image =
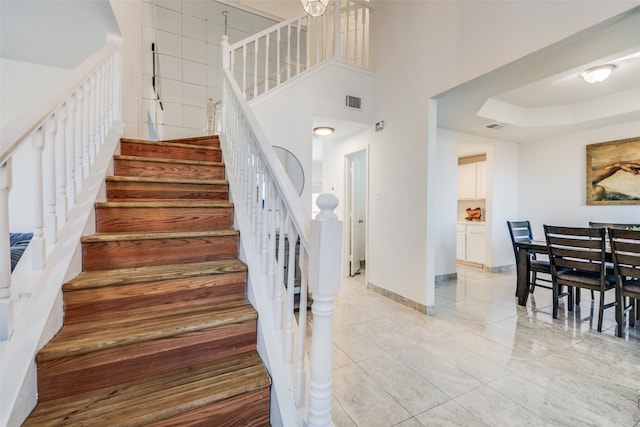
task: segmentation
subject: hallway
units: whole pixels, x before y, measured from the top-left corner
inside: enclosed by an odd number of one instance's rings
[[[459,267],[457,280],[436,284],[437,315],[425,316],[366,289],[363,275],[345,279],[336,301],[334,338],[333,419],[336,426],[384,427],[457,426],[640,426],[640,325],[623,339],[616,338],[614,309],[606,310],[602,335],[596,331],[597,320],[590,319],[590,299],[583,301],[582,313],[578,310],[568,318],[561,302],[560,320],[553,321],[551,314],[551,291],[538,288],[526,308],[518,306],[514,299],[515,272],[492,274],[471,267]]]

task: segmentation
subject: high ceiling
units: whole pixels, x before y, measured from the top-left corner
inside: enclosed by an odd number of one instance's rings
[[[640,7],[636,7],[621,16],[616,17],[494,71],[452,89],[438,96],[438,123],[440,127],[470,134],[518,142],[526,142],[550,136],[640,119]],[[613,64],[617,67],[607,81],[590,85],[580,78],[580,74],[587,69],[601,64]],[[491,129],[486,126],[498,124],[496,128]]]
[[[470,134],[522,143],[552,136],[634,120],[640,120],[640,5],[619,16],[613,18],[468,82],[438,95],[438,127]],[[298,0],[227,0],[257,9],[269,5],[273,12],[287,18],[303,11]],[[588,84],[579,77],[584,70],[601,64],[616,64],[616,69],[607,81],[596,84]],[[354,131],[345,122],[335,129]],[[336,132],[332,138],[344,138],[343,132]],[[486,127],[497,123],[496,129]]]

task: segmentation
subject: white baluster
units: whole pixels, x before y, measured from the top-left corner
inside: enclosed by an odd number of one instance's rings
[[[242,66],[243,70],[243,75],[242,73],[243,79],[242,92],[246,100],[247,96],[247,92],[246,94],[247,88],[246,84],[247,78],[247,66],[246,62],[247,56],[247,48],[246,44],[242,46],[242,50],[243,64]]]
[[[66,105],[62,105],[58,110],[56,114],[56,134],[54,144],[54,154],[56,193],[56,211],[58,223],[57,226],[60,227],[66,222],[68,209],[67,202],[67,198],[66,175],[67,171],[66,160],[66,144],[67,134],[66,136],[67,122]]]
[[[273,197],[271,191],[272,190],[271,181],[269,176],[264,169],[263,172],[264,182],[263,180],[264,195],[262,203],[262,209],[261,213],[262,219],[261,253],[261,273],[266,277],[268,270],[269,248],[268,241],[270,230],[270,222],[269,218],[271,210],[272,200]]]
[[[340,0],[334,0],[334,26],[333,30],[334,50],[334,59],[342,59],[342,47],[340,25]],[[348,1],[347,3],[347,19],[348,17]],[[348,35],[346,32],[345,35],[348,41]],[[348,22],[347,27],[348,29]]]
[[[43,172],[43,160],[44,134],[41,127],[31,136],[31,140],[35,155],[33,172],[35,176],[33,196],[34,196],[34,209],[33,213],[34,227],[33,235],[31,243],[32,249],[32,261],[34,270],[41,270],[44,268],[46,256],[46,240],[44,236],[44,215]]]
[[[268,33],[265,38],[265,69],[264,73],[265,77],[265,85],[264,92],[266,93],[269,89],[269,64],[270,56],[269,52],[270,44],[270,36]]]
[[[291,52],[291,24],[288,24],[287,27],[287,57],[286,55],[287,61],[287,81],[290,80],[291,76],[291,68],[290,64]]]
[[[301,244],[299,252],[299,266],[301,273],[301,282],[299,306],[297,358],[295,381],[295,392],[296,406],[300,408],[304,405],[305,389],[305,368],[304,370],[306,352],[307,320],[308,295],[307,280],[307,268],[306,264],[307,256],[307,250]]]
[[[287,279],[287,297],[285,311],[286,317],[284,355],[286,364],[291,364],[293,359],[293,335],[295,284],[295,275],[296,265],[295,258],[296,246],[298,235],[294,225],[291,221],[288,225],[287,230],[286,241],[288,244]]]
[[[252,98],[254,98],[255,99],[258,95],[258,69],[259,43],[259,39],[256,39],[254,46],[254,79],[253,94]]]
[[[83,86],[82,91],[83,96],[82,129],[82,148],[83,174],[84,178],[88,176],[91,163],[90,134],[90,106],[91,102],[90,91],[90,83],[86,82]]]
[[[331,417],[332,373],[333,362],[332,353],[332,321],[334,309],[334,299],[340,287],[342,223],[338,219],[334,212],[338,204],[337,198],[331,194],[321,194],[316,202],[321,211],[311,223],[310,232],[309,287],[313,297],[312,311],[313,315],[313,327],[310,354],[310,390],[308,413],[305,426],[311,427],[332,425]]]
[[[97,100],[96,91],[96,74],[94,73],[91,77],[89,81],[90,88],[89,93],[88,99],[87,99],[89,119],[88,123],[89,125],[89,165],[93,165],[95,161],[96,155],[96,136],[97,132],[96,127],[97,126],[96,119],[96,104]]]
[[[362,17],[362,34],[361,61],[360,66],[368,68],[368,30],[367,17],[369,14],[369,9],[364,6]]]
[[[66,147],[66,156],[67,178],[66,189],[68,208],[75,206],[76,184],[75,174],[76,172],[76,135],[75,130],[77,118],[75,109],[76,105],[76,96],[72,94],[67,101],[67,115],[68,115],[66,131],[66,139],[65,143]]]
[[[284,254],[284,250],[286,229],[286,221],[288,215],[285,211],[284,203],[280,200],[280,220],[278,238],[278,253],[277,258],[278,262],[277,269],[275,287],[275,304],[274,315],[276,327],[278,330],[282,330],[284,325],[283,322],[283,289],[285,285],[284,280],[284,266],[286,263]]]
[[[278,28],[276,34],[277,47],[276,48],[276,86],[280,85],[282,81],[281,76],[280,52],[281,40],[281,32],[280,28]]]
[[[44,128],[43,169],[44,189],[45,211],[45,228],[46,238],[48,245],[54,245],[57,239],[56,192],[55,154],[55,138],[57,131],[55,117],[51,116],[45,123]]]
[[[269,218],[269,244],[267,265],[268,265],[267,275],[268,299],[270,304],[273,305],[275,297],[276,275],[276,243],[277,239],[276,218],[278,210],[279,198],[272,181],[269,200],[270,213]]]
[[[106,85],[106,65],[104,62],[98,71],[98,88],[99,122],[99,138],[98,144],[100,147],[104,143],[106,130]]]
[[[11,300],[11,267],[10,244],[9,202],[9,194],[11,187],[11,157],[6,162],[0,165],[0,341],[9,339],[13,332],[13,304]]]
[[[297,19],[297,28],[296,35],[297,39],[296,50],[296,75],[300,74],[301,69],[300,58],[301,46],[300,42],[301,36],[301,30],[302,26],[301,23],[301,19]]]

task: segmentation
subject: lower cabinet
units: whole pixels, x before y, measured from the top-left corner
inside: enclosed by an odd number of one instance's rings
[[[469,223],[470,224],[458,223],[457,228],[456,240],[457,242],[457,259],[460,260],[481,264],[485,264],[486,239],[485,224]]]

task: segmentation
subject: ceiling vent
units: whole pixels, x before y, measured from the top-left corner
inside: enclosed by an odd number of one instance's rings
[[[500,129],[504,127],[504,125],[500,123],[494,122],[495,123],[491,123],[487,125],[486,124],[486,128],[496,130]]]
[[[347,95],[346,96],[346,107],[349,108],[353,109],[362,110],[362,102],[361,98],[353,96]]]

